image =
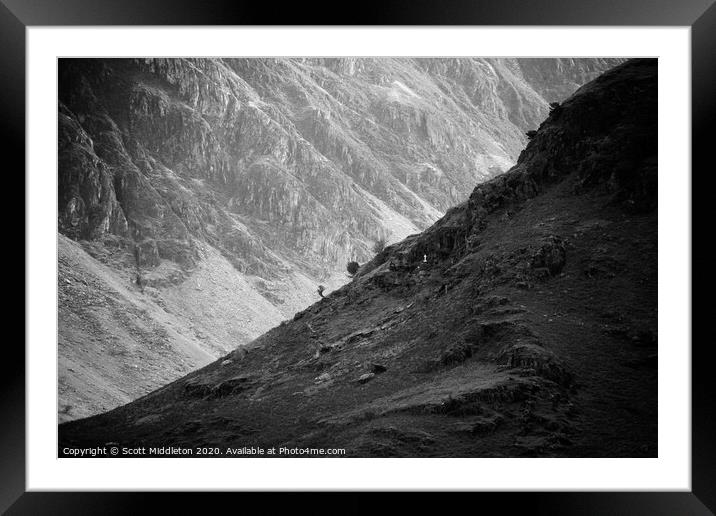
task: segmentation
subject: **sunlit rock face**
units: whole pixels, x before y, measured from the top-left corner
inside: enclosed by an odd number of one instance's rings
[[[246,343],[317,300],[317,285],[324,284],[327,294],[346,282],[345,264],[352,259],[362,264],[374,257],[373,243],[381,238],[391,244],[428,227],[453,206],[467,199],[474,186],[512,167],[527,140],[524,132],[536,128],[549,112],[548,103],[565,98],[581,84],[616,64],[618,60],[426,59],[345,58],[337,59],[62,59],[59,65],[58,143],[59,153],[58,221],[61,252],[78,257],[80,248],[105,268],[95,268],[91,260],[76,258],[86,273],[101,283],[108,307],[119,294],[141,320],[120,323],[137,347],[145,344],[133,325],[165,328],[167,336],[175,333],[163,314],[187,322],[184,347],[154,357],[150,349],[132,359],[134,343],[121,352],[111,347],[114,321],[89,321],[80,304],[60,305],[60,335],[69,350],[99,338],[118,361],[157,365],[170,373],[163,382],[206,363],[212,357]],[[133,368],[122,371],[126,393],[98,407],[107,409],[158,386],[152,374]],[[60,281],[61,299],[72,299],[76,272],[68,260],[64,271],[71,282]],[[115,380],[88,363],[85,380],[99,391],[95,378],[116,386]],[[182,367],[168,365],[175,353],[183,353]],[[84,374],[60,370],[61,379]],[[84,403],[70,400],[66,406]]]
[[[511,166],[525,142],[524,131],[537,126],[547,113],[547,102],[561,99],[617,61],[600,59],[233,59],[63,60],[60,69],[60,231],[75,239],[96,240],[114,234],[132,252],[138,246],[140,265],[155,266],[166,259],[191,268],[199,258],[194,243],[198,238],[218,248],[242,272],[272,279],[284,264],[297,266],[319,279],[352,257],[360,261],[370,258],[370,243],[382,237],[394,241],[425,227],[451,206],[463,200],[475,185]]]
[[[353,279],[341,288],[313,295],[315,302],[249,343],[115,411],[58,427],[59,451],[117,441],[128,447],[193,447],[198,441],[224,455],[246,445],[268,448],[279,442],[284,449],[342,448],[348,457],[650,457],[658,456],[658,60],[634,59],[610,69],[549,110],[509,171],[476,185],[466,200],[454,206],[424,231],[391,244],[352,270]],[[386,78],[385,62],[340,60],[317,63],[232,63],[250,83],[257,76],[273,88],[259,94],[267,100],[296,66],[301,73],[344,74],[349,77],[332,87],[328,78],[320,85],[334,100],[355,77],[365,76],[356,106],[387,135],[401,133],[402,145],[378,162],[396,164],[380,173],[349,171],[345,155],[377,156],[382,139],[362,148],[346,129],[349,114],[336,104],[320,105],[321,116],[307,110],[303,140],[287,138],[312,156],[329,156],[313,169],[293,168],[298,152],[279,148],[284,132],[262,152],[255,180],[240,187],[249,206],[228,203],[220,207],[231,215],[240,210],[250,232],[263,220],[267,228],[323,222],[328,230],[341,208],[318,196],[343,193],[329,181],[312,183],[311,173],[350,180],[354,210],[366,202],[387,214],[401,206],[391,171],[413,156],[421,160],[415,183],[450,197],[441,185],[451,183],[457,169],[436,166],[432,145],[455,144],[460,121],[416,105],[430,90],[414,77],[446,77],[469,106],[478,104],[508,129],[504,116],[515,116],[495,92],[510,91],[509,98],[526,103],[515,62],[477,62],[475,66],[510,69],[512,86],[471,69],[471,61],[420,62]],[[198,268],[178,286],[163,288],[160,296],[172,312],[150,311],[169,326],[165,338],[138,315],[127,334],[143,336],[139,350],[162,349],[195,330],[189,326],[208,319],[213,325],[201,334],[233,337],[238,325],[221,323],[271,312],[232,265],[187,228],[202,257]],[[68,305],[116,312],[122,295],[129,300],[125,314],[140,314],[147,304],[113,282],[114,289],[99,289],[90,274],[79,276],[75,265],[58,279],[69,288]],[[325,213],[302,212],[301,221],[289,218],[305,201],[279,209],[268,192],[289,180],[306,187]],[[111,276],[85,257],[72,240],[61,236],[61,263],[83,263],[96,276]],[[296,89],[270,105],[298,106]],[[305,253],[335,250],[333,241],[326,237]],[[152,364],[140,356],[133,366],[152,379]],[[232,312],[225,309],[238,298],[258,310],[249,315],[237,304]],[[455,163],[487,141],[462,146]],[[486,99],[473,84],[482,79],[494,96]],[[354,225],[344,243],[353,246],[362,228]],[[174,352],[155,374],[167,376],[167,367],[177,362]],[[267,249],[275,249],[275,234],[260,239]],[[108,348],[113,353],[122,352],[123,339]],[[87,365],[79,356],[71,366],[76,370]],[[283,121],[281,126],[293,132],[297,122]],[[284,243],[302,250],[301,239]],[[405,210],[401,220],[417,224]],[[423,114],[436,125],[421,125]]]

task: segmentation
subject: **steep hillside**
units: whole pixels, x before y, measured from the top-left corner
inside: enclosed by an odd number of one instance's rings
[[[332,290],[347,282],[343,270],[348,260],[366,261],[372,257],[371,244],[382,237],[394,243],[429,226],[449,207],[466,199],[474,185],[510,167],[524,143],[526,130],[536,127],[547,111],[547,101],[572,92],[579,83],[616,64],[616,60],[545,60],[542,64],[512,59],[61,59],[59,70],[59,233],[81,244],[73,252],[87,251],[81,262],[108,273],[106,289],[118,278],[139,305],[146,305],[152,326],[171,333],[157,313],[190,320],[193,330],[181,333],[204,353],[180,367],[144,348],[143,362],[166,374],[118,377],[111,373],[132,366],[126,355],[94,353],[79,371],[71,355],[89,345],[84,334],[71,325],[81,319],[71,303],[60,307],[61,332],[60,383],[83,385],[82,389],[60,390],[60,410],[62,419],[88,414],[87,398],[97,399],[96,408],[109,408],[150,391],[169,375],[202,366],[207,353],[213,358],[249,341],[315,301],[318,283]],[[112,321],[101,322],[93,335],[106,341],[113,338]],[[61,300],[71,299],[73,290],[60,281]],[[119,397],[111,392],[127,381],[126,393]]]
[[[59,401],[59,418],[60,422],[103,412],[126,403],[214,360],[226,352],[224,343],[251,341],[285,316],[263,296],[216,250],[208,246],[200,246],[202,259],[189,278],[177,284],[168,283],[162,287],[136,285],[133,274],[105,263],[108,259],[103,246],[84,243],[91,253],[61,234],[58,238],[58,349],[60,364],[58,381]],[[297,291],[311,291],[313,283],[306,279],[293,287]]]
[[[510,171],[476,187],[470,196],[423,232],[393,244],[364,265],[352,281],[259,338],[206,367],[112,412],[60,426],[60,448],[70,445],[93,446],[113,442],[128,446],[217,446],[221,448],[253,446],[345,448],[348,456],[657,456],[657,61],[634,59],[598,77],[550,113]]]

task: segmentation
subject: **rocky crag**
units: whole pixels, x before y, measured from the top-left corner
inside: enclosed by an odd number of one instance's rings
[[[348,456],[657,456],[657,61],[631,60],[596,78],[548,114],[508,172],[475,187],[471,194],[426,230],[393,243],[360,268],[352,281],[250,343],[211,364],[134,402],[99,416],[60,425],[60,447],[71,445],[93,446],[115,441],[123,445],[240,446],[344,447]]]
[[[465,200],[475,185],[509,168],[526,141],[525,132],[536,127],[548,111],[548,102],[562,99],[618,60],[588,59],[526,60],[518,59],[75,59],[59,61],[59,162],[60,416],[63,420],[103,411],[151,390],[256,337],[314,301],[318,283],[332,290],[348,280],[343,273],[347,260],[368,261],[374,240],[396,242],[429,226],[451,206]],[[162,341],[162,354],[148,343]],[[166,317],[180,322],[167,327]],[[83,295],[94,301],[82,304]]]

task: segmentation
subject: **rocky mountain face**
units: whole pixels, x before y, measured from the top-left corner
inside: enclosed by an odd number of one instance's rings
[[[223,452],[248,446],[298,448],[345,448],[347,456],[657,456],[657,60],[631,60],[599,76],[549,113],[509,171],[475,187],[470,195],[424,231],[393,243],[360,268],[353,280],[253,341],[211,364],[136,401],[101,415],[60,425],[60,446],[93,446],[113,442],[128,446],[217,446]]]
[[[452,206],[465,200],[475,185],[509,168],[526,142],[525,131],[535,128],[548,112],[548,102],[565,98],[583,83],[618,63],[617,59],[344,59],[115,59],[61,60],[59,67],[59,182],[60,314],[60,412],[65,420],[114,407],[253,339],[317,299],[316,288],[320,282],[332,290],[348,281],[343,272],[347,260],[368,261],[373,242],[383,238],[392,244],[429,226]],[[95,362],[103,358],[117,361],[127,388],[109,396],[119,380]],[[82,296],[95,300],[82,305]]]

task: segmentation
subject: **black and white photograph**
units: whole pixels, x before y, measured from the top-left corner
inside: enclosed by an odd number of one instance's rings
[[[60,58],[57,63],[57,456],[80,458],[450,458],[658,457],[658,59],[622,57],[156,57]]]
[[[10,308],[24,306],[24,341],[6,336],[0,405],[0,514],[139,514],[150,511],[193,514],[255,502],[270,513],[327,507],[348,514],[381,511],[390,492],[406,493],[403,511],[435,512],[461,500],[488,512],[558,516],[715,514],[713,347],[692,320],[711,305],[693,301],[711,287],[693,272],[708,262],[693,259],[694,230],[713,218],[693,210],[694,200],[713,191],[702,184],[712,166],[716,79],[715,0],[628,0],[611,4],[592,0],[467,0],[363,3],[346,16],[331,4],[285,4],[180,0],[0,0],[0,61],[7,201],[24,196],[25,211],[7,207],[7,256],[24,255],[24,300],[7,287]]]

